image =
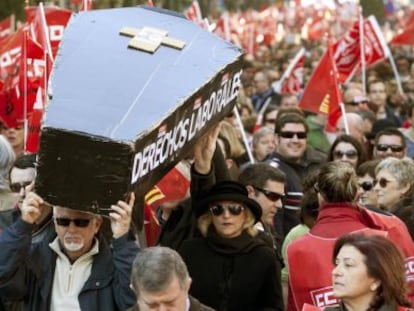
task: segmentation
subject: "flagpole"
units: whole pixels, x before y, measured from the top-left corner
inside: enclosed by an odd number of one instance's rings
[[[394,60],[387,43],[378,25],[378,23],[374,16],[370,16],[369,19],[371,20],[371,24],[380,42],[385,53],[385,58],[388,58],[394,73],[398,89],[400,93],[400,94],[404,94],[402,87],[401,80]]]
[[[359,17],[359,30],[360,36],[359,34],[360,39],[360,43],[361,63],[361,73],[362,85],[364,96],[366,93],[366,69],[365,54],[364,35],[365,37],[364,26],[364,19],[362,15],[362,9],[363,8],[359,7],[359,12],[360,10]]]
[[[339,102],[340,99],[340,101],[339,105],[343,120],[345,129],[345,134],[350,135],[349,127],[344,103],[342,101],[342,97],[339,91],[337,78],[338,74],[338,69],[337,71],[336,63],[333,58],[332,51],[332,45],[328,39],[328,52],[332,63],[333,73],[333,79],[335,87],[336,96]],[[328,112],[331,113],[331,111]]]
[[[44,32],[44,35],[46,39],[46,45],[47,51],[49,55],[51,62],[53,63],[54,61],[51,47],[49,34],[47,25],[45,13],[43,4],[41,1],[39,4],[39,7],[41,14],[40,13],[41,18],[42,28]]]
[[[238,110],[237,106],[234,106],[233,111],[233,112],[236,117],[237,122],[241,133],[243,142],[245,146],[249,159],[252,164],[256,162],[255,161],[250,148],[241,119]]]
[[[23,94],[24,92],[23,99],[23,104],[24,108],[23,112],[24,126],[23,144],[24,148],[23,151],[25,155],[27,150],[26,146],[28,130],[27,109],[27,95],[28,91],[27,78],[27,30],[26,26],[23,32],[23,58],[24,62],[23,67],[23,74],[24,78],[23,89],[24,87]]]
[[[282,86],[283,82],[291,73],[294,67],[299,60],[304,54],[305,52],[305,48],[302,47],[298,52],[293,59],[289,64],[287,68],[280,79],[277,83],[280,87]],[[276,83],[273,83],[272,86],[275,90],[275,91],[279,91],[275,89],[276,87]]]

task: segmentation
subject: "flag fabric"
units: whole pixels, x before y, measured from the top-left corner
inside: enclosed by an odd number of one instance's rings
[[[28,122],[26,142],[25,151],[32,153],[36,153],[38,152],[40,137],[40,133],[41,123],[44,111],[45,103],[45,94],[43,86],[40,86],[37,90],[36,99],[33,108],[32,112],[28,118]]]
[[[22,117],[21,110],[18,103],[20,96],[19,82],[22,53],[23,30],[22,28],[0,41],[0,79],[2,88],[0,90],[0,117],[3,123],[8,127],[16,127],[18,119]],[[19,120],[21,124],[23,120]]]
[[[383,35],[379,25],[375,17],[371,16],[366,18],[364,22],[364,46],[365,62],[366,66],[371,66],[391,56],[391,53]]]
[[[2,100],[0,100],[0,117],[7,127],[15,127],[23,122],[24,116],[31,112],[36,96],[37,90],[40,84],[40,80],[43,76],[45,71],[45,63],[43,59],[43,50],[30,36],[25,34],[27,28],[20,28],[17,32],[10,36],[4,44],[0,44],[0,79],[2,86],[0,90]]]
[[[190,20],[198,24],[202,23],[203,20],[201,11],[200,6],[197,0],[193,0],[190,5],[185,11],[184,9],[184,15]]]
[[[81,7],[80,7],[79,11],[89,11],[93,9],[93,0],[83,0],[82,3]]]
[[[390,44],[397,45],[414,45],[414,23],[412,23],[405,27],[400,33],[396,34],[390,42]]]
[[[25,9],[27,21],[31,26],[31,36],[49,53],[52,62],[55,57],[59,47],[60,42],[62,38],[64,30],[71,16],[72,12],[69,10],[53,7],[44,8],[42,4],[37,7],[29,7]]]
[[[158,220],[155,212],[153,208],[145,203],[144,208],[144,229],[146,242],[148,247],[155,246],[158,240],[161,231],[161,227]]]
[[[317,114],[321,113],[328,116],[329,124],[328,130],[331,130],[332,124],[337,118],[341,100],[338,88],[338,79],[337,77],[338,73],[334,63],[332,47],[329,47],[323,56],[311,77],[305,89],[299,105],[304,110],[309,111]]]
[[[355,22],[351,28],[336,42],[333,44],[332,49],[333,58],[338,72],[338,81],[341,83],[345,82],[351,75],[355,70],[359,64],[361,56],[360,49],[360,37],[359,22]]]
[[[176,201],[183,200],[187,195],[189,190],[190,182],[189,171],[181,161],[176,166],[165,175],[145,196],[145,203],[151,206],[156,207],[166,202],[171,201]]]
[[[288,67],[282,76],[281,80],[282,80],[281,88],[280,92],[283,94],[297,94],[302,91],[303,81],[303,71],[305,59],[305,49],[301,48],[290,63]]]
[[[160,226],[156,214],[155,209],[165,202],[178,201],[184,200],[189,195],[190,179],[190,168],[183,162],[180,162],[161,179],[145,196],[144,201],[144,228],[148,247],[156,244],[160,231]]]
[[[8,36],[14,32],[14,15],[11,15],[11,16],[1,21],[0,22],[0,40]]]
[[[148,0],[148,6],[153,7],[154,7],[153,1],[152,0]]]

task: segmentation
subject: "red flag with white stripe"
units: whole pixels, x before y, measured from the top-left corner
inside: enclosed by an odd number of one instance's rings
[[[15,20],[14,15],[11,15],[11,16],[1,21],[0,22],[0,39],[4,38],[13,33],[14,31],[14,24]]]
[[[299,93],[302,89],[303,85],[303,71],[305,59],[304,54],[305,54],[305,50],[303,47],[295,56],[282,76],[281,81],[282,79],[281,92],[283,94],[295,94]]]

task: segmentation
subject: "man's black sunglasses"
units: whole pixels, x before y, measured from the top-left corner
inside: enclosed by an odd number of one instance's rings
[[[295,136],[299,139],[306,139],[307,137],[307,133],[305,132],[298,132],[288,131],[284,131],[279,133],[279,136],[283,138],[291,139]]]
[[[57,224],[60,226],[67,227],[69,226],[72,221],[74,223],[76,227],[83,227],[81,228],[87,227],[92,219],[93,218],[85,219],[73,219],[60,217],[56,217],[55,219]]]
[[[32,181],[28,181],[26,182],[18,183],[14,183],[10,184],[10,188],[12,192],[17,193],[19,193],[23,187],[24,190],[29,184],[30,186],[31,182]]]
[[[284,194],[276,193],[278,192],[273,192],[268,190],[253,186],[253,188],[261,192],[270,200],[274,202],[275,202],[283,198],[284,196]]]
[[[384,152],[391,148],[392,152],[399,152],[403,151],[404,147],[399,145],[393,145],[383,144],[379,144],[375,146],[378,151]]]

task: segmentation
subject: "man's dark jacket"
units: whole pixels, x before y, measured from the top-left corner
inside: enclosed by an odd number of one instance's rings
[[[56,260],[56,253],[49,247],[49,243],[54,239],[35,244],[31,249],[31,233],[33,226],[19,219],[0,235],[0,295],[13,300],[24,300],[24,310],[43,311],[50,310],[50,305]],[[112,251],[103,238],[99,238],[99,253],[94,257],[90,276],[84,285],[78,298],[82,311],[105,311],[126,310],[136,302],[135,295],[129,286],[132,263],[138,251],[137,242],[130,240],[126,235],[112,241]]]

